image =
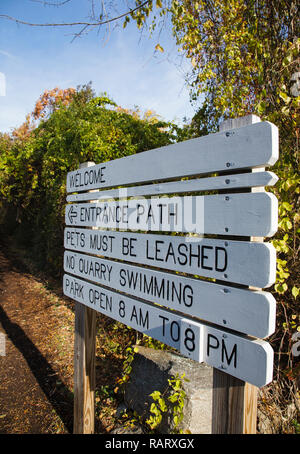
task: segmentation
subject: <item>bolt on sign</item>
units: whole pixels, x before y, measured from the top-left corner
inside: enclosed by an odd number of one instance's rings
[[[260,169],[272,165],[278,160],[278,132],[276,127],[267,121],[213,134],[73,171],[67,174],[67,204],[65,214],[64,294],[78,302],[179,350],[183,355],[196,361],[205,363],[253,385],[261,387],[273,380],[273,350],[265,339],[275,331],[276,302],[270,292],[262,290],[275,283],[276,269],[276,255],[274,247],[269,243],[249,241],[249,237],[271,237],[277,230],[277,198],[272,194],[264,191],[262,187],[274,185],[277,180],[276,174]],[[249,192],[254,188],[260,188],[259,192]]]

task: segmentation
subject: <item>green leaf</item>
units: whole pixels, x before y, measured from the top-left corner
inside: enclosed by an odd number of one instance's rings
[[[295,286],[292,288],[292,294],[296,300],[296,298],[297,298],[300,292],[300,289]]]
[[[290,102],[291,100],[291,99],[286,93],[282,92],[280,92],[279,95],[280,97],[286,104]]]
[[[159,400],[157,399],[161,398],[161,392],[159,391],[155,391],[149,395],[154,399],[152,400]]]

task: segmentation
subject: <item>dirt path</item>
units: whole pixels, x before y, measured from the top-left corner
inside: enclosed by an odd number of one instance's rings
[[[57,345],[57,339],[52,338],[59,324],[63,322],[65,327],[67,318],[72,318],[72,311],[58,304],[52,292],[47,292],[41,282],[24,268],[24,264],[19,262],[16,255],[9,253],[0,246],[0,332],[5,333],[5,356],[0,356],[0,433],[55,433],[60,432],[67,433],[72,430],[72,410],[73,406],[72,383],[72,371],[62,367],[60,354],[65,352],[52,351],[53,345]],[[72,348],[65,354],[66,364],[71,364],[72,352]],[[60,374],[64,371],[63,378]]]
[[[18,250],[7,240],[0,239],[0,333],[5,334],[5,355],[1,356],[1,341],[0,345],[0,434],[31,434],[72,433],[73,417],[73,386],[74,304],[70,299],[63,296],[61,280],[55,281],[36,269],[26,256],[25,251]],[[97,314],[95,420],[95,433],[109,433],[121,422],[115,417],[118,404],[118,400],[114,392],[118,379],[122,373],[123,356],[122,351],[126,349],[131,333],[125,334],[123,328],[120,332],[111,319]]]

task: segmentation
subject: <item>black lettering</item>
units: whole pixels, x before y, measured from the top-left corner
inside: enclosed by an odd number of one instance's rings
[[[164,295],[165,281],[163,278],[160,285],[160,289],[157,282],[157,278],[155,276],[154,281],[154,295],[159,297],[160,298],[162,293],[162,298],[164,298]]]
[[[225,355],[228,366],[231,362],[234,357],[234,368],[238,367],[237,366],[237,344],[235,344],[232,350],[230,357],[228,357],[227,351],[224,339],[222,339],[222,347],[221,352],[222,358],[222,362],[224,362],[224,355]]]
[[[143,309],[139,308],[139,318],[135,307],[134,305],[130,321],[133,319],[131,318],[135,318],[136,322],[138,325],[143,327],[144,328],[149,329],[149,314],[147,310],[146,313],[145,318],[143,318],[143,315],[142,310]]]
[[[180,243],[178,247],[178,251],[179,255],[184,257],[184,260],[181,260],[178,256],[178,261],[180,265],[186,265],[186,264],[188,260],[186,253],[187,253],[187,248],[188,248],[186,244],[184,243]],[[183,248],[185,249],[185,253],[182,251],[180,250]]]
[[[120,300],[119,303],[119,314],[121,318],[124,318],[125,316],[125,304],[123,300]]]
[[[168,206],[168,221],[169,225],[171,221],[171,216],[174,216],[175,220],[175,224],[177,224],[177,213],[178,207],[177,209],[177,204],[171,204],[171,205]],[[173,207],[174,211],[172,213],[171,210],[172,205],[173,205]]]
[[[207,356],[209,356],[210,352],[210,348],[214,349],[218,349],[219,347],[219,342],[218,338],[211,334],[208,334],[207,339]],[[211,340],[214,340],[217,341],[213,344],[212,345]]]
[[[162,325],[163,331],[163,336],[165,336],[165,321],[168,320],[166,321],[170,320],[168,318],[161,315],[159,315],[159,318],[163,319],[163,327]]]
[[[191,307],[193,303],[193,288],[189,285],[185,285],[183,289],[183,301],[186,307]]]
[[[146,240],[146,255],[147,259],[152,260],[154,260],[154,257],[151,257],[149,254],[149,242],[150,241]]]
[[[143,205],[139,204],[137,204],[137,218],[136,220],[138,224],[140,221],[140,217],[143,213],[144,214],[145,209]]]
[[[122,239],[122,254],[124,255],[128,255],[129,253],[129,239],[125,237],[123,238]]]
[[[172,256],[173,258],[173,263],[176,264],[176,260],[174,252],[172,243],[170,241],[166,257],[165,262],[168,262],[169,256]]]
[[[197,245],[197,253],[192,253],[192,243],[190,244],[189,253],[189,264],[191,267],[192,257],[198,258],[197,259],[197,266],[200,267],[200,245]]]
[[[172,340],[175,342],[177,342],[180,338],[180,326],[176,321],[172,321],[174,322],[171,322],[170,332]],[[176,327],[175,329],[173,328]],[[175,330],[175,334],[174,332]],[[175,335],[176,333],[176,337]]]
[[[133,242],[138,240],[135,238],[128,238],[124,237],[123,239],[122,237],[122,251],[123,255],[129,255],[132,257],[136,257],[136,253],[135,255],[134,250],[135,244],[134,246]]]
[[[148,285],[147,281],[147,277],[148,276],[144,275],[144,292],[146,292],[148,294],[153,294],[153,277],[150,278],[150,282]]]
[[[134,241],[138,241],[137,240],[136,238],[130,238],[130,256],[135,257],[136,257],[136,255],[133,251],[135,246],[133,243]]]
[[[140,323],[143,327],[144,328],[149,329],[149,313],[147,309],[146,314],[145,320],[144,318],[143,320],[143,315],[141,309],[140,310]]]
[[[213,247],[209,246],[202,246],[201,261],[201,266],[203,269],[212,270],[213,268],[209,266],[205,266],[204,264],[204,260],[207,259],[209,259],[209,257],[203,253],[205,252],[204,249],[211,249],[212,251]]]
[[[195,350],[195,335],[194,331],[190,328],[188,328],[185,330],[184,337],[184,344],[187,350],[192,352],[193,351]]]
[[[225,248],[221,247],[216,247],[215,254],[215,267],[216,271],[218,271],[222,272],[226,270],[227,266],[227,251]],[[220,258],[219,257],[219,251],[223,251],[223,259],[222,264],[223,262],[223,266],[222,269],[219,265]]]
[[[131,322],[134,317],[136,323],[138,324],[137,312],[135,307],[134,305],[132,311],[130,321]]]
[[[75,264],[75,260],[74,256],[71,256],[67,255],[66,258],[66,267],[69,268],[73,269],[74,271]]]
[[[162,212],[162,208],[167,206],[167,204],[158,204],[159,210],[159,221],[161,225],[163,221]]]
[[[120,285],[124,287],[126,284],[126,271],[125,269],[121,269],[119,275],[120,273]],[[125,277],[124,275],[125,273]]]
[[[100,219],[101,211],[102,211],[101,207],[97,207],[96,210],[96,220],[99,220]]]
[[[137,284],[138,276],[138,274],[133,272],[131,272],[127,270],[127,274],[129,287],[130,289],[133,285],[133,289],[135,289]]]
[[[97,234],[93,235],[90,235],[90,249],[99,249],[98,246],[98,238]]]
[[[69,240],[71,240],[71,232],[69,231],[67,231],[66,236],[66,243],[69,244]]]
[[[149,218],[153,218],[153,222],[155,225],[155,220],[152,208],[151,204],[148,210],[147,219],[147,223],[149,220]]]
[[[160,250],[158,246],[159,243],[162,244],[165,242],[157,240],[155,242],[155,259],[158,261],[164,261],[163,259],[158,257],[158,253],[161,252],[161,248]]]

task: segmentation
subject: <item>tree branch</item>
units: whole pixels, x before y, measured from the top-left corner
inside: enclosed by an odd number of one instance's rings
[[[118,20],[144,7],[151,0],[146,0],[140,5],[133,9],[128,10],[127,12],[113,18],[102,21],[86,22],[86,21],[58,23],[33,23],[21,20],[5,14],[0,14],[0,19],[5,19],[16,22],[18,24],[36,27],[61,27],[80,26],[78,25],[84,26],[84,28],[104,25]],[[61,3],[67,3],[66,2]]]
[[[55,6],[57,7],[62,6],[67,3],[68,3],[73,0],[63,0],[56,3],[45,1],[47,0],[30,0],[31,2],[36,3],[41,3],[45,6]]]

